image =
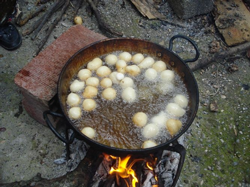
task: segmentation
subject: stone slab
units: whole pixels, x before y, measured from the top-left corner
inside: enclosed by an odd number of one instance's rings
[[[245,42],[250,41],[250,12],[245,5],[242,0],[230,0],[226,1],[222,0],[216,0],[214,1],[216,8],[214,12],[215,18],[215,23],[219,31],[222,35],[225,41],[228,46],[232,46],[240,44]]]
[[[171,7],[175,13],[179,18],[186,19],[199,15],[204,14],[206,14],[212,11],[213,9],[213,1],[211,0],[169,0],[168,2]]]
[[[69,58],[79,50],[84,47],[92,43],[105,38],[105,36],[94,32],[88,29],[81,25],[77,25],[70,28],[45,49],[41,52],[34,58],[23,68],[16,74],[15,79],[15,84],[19,87],[24,98],[23,101],[23,105],[26,110],[29,114],[33,118],[40,123],[45,124],[42,115],[44,111],[49,109],[49,103],[56,94],[57,90],[57,83],[60,72],[63,67]]]

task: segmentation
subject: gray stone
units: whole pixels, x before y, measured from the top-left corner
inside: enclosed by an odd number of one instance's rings
[[[177,15],[180,18],[187,19],[198,15],[205,14],[206,14],[212,11],[213,9],[213,1],[211,0],[169,0],[168,2],[173,10]]]

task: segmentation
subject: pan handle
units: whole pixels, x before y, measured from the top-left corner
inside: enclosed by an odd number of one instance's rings
[[[177,171],[176,170],[176,174],[172,184],[171,187],[175,187],[177,183],[182,169],[184,162],[186,153],[186,149],[180,144],[176,141],[172,143],[174,144],[173,146],[169,146],[165,148],[167,150],[179,153],[180,157],[180,158]]]
[[[70,137],[71,138],[66,138],[59,134],[52,124],[48,117],[48,115],[50,115],[58,117],[64,118],[64,116],[62,114],[50,111],[51,110],[48,110],[43,113],[43,117],[48,126],[51,130],[60,140],[66,144],[67,144],[67,145],[72,143],[75,137],[75,134],[73,130],[73,132]]]
[[[176,35],[172,37],[169,42],[169,50],[172,51],[173,47],[173,43],[174,39],[179,38],[185,39],[186,40],[191,43],[194,48],[196,52],[196,54],[194,58],[193,59],[189,59],[183,60],[185,63],[197,61],[195,60],[199,60],[198,59],[200,55],[200,52],[199,52],[197,44],[191,39],[189,37],[182,35]]]

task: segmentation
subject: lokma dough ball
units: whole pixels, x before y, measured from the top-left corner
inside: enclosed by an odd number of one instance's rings
[[[119,80],[119,81],[123,79],[124,78],[124,74],[123,73],[119,73],[119,71],[116,75],[117,80]]]
[[[133,63],[138,64],[141,62],[143,62],[141,61],[145,58],[144,57],[141,53],[138,53],[134,55],[133,56],[131,60]]]
[[[112,54],[110,54],[106,56],[105,59],[106,63],[109,65],[115,65],[118,59],[116,55]]]
[[[171,82],[164,82],[160,83],[157,87],[159,92],[164,95],[168,94],[174,91],[175,87],[174,86]]]
[[[69,118],[74,119],[75,120],[80,118],[81,116],[81,108],[79,107],[73,107],[71,108],[70,108],[68,112],[69,116]]]
[[[78,74],[78,78],[83,81],[90,77],[91,77],[92,73],[89,69],[83,69],[79,71]]]
[[[103,88],[107,88],[112,86],[112,80],[109,78],[105,78],[101,80],[100,84]]]
[[[147,123],[148,118],[146,114],[142,112],[137,112],[132,118],[132,120],[135,125],[139,127],[144,127]]]
[[[124,60],[118,60],[116,64],[116,68],[118,72],[125,73],[126,72],[126,68],[127,64]]]
[[[113,88],[106,88],[102,93],[102,97],[107,100],[112,100],[116,98],[116,90]]]
[[[132,58],[132,55],[128,52],[123,52],[119,54],[119,59],[121,59],[125,61],[126,62],[130,62]]]
[[[117,78],[117,76],[118,72],[112,72],[109,76],[109,77],[114,84],[118,84],[120,82]]]
[[[152,67],[154,69],[158,72],[162,72],[162,71],[166,70],[166,63],[165,63],[162,61],[158,61],[154,63]]]
[[[151,140],[147,140],[143,142],[145,143],[142,144],[142,148],[145,148],[143,149],[153,147],[157,145],[157,143],[155,141]]]
[[[87,86],[84,91],[83,93],[83,97],[86,98],[92,98],[96,96],[97,96],[98,92],[98,89],[95,87],[91,86]]]
[[[84,88],[85,84],[83,81],[75,80],[74,80],[70,86],[70,91],[73,92],[78,92]]]
[[[155,137],[159,134],[160,130],[159,132],[159,128],[156,124],[150,123],[148,124],[142,129],[142,133],[143,137],[148,139],[151,138]]]
[[[90,127],[84,127],[81,131],[83,134],[92,139],[96,136],[96,133],[94,129]]]
[[[70,93],[67,98],[66,104],[67,103],[69,106],[73,107],[71,106],[75,106],[79,105],[79,104],[81,101],[80,97],[76,94],[74,93]]]
[[[165,70],[163,71],[162,71],[160,76],[161,78],[161,80],[165,81],[169,81],[169,82],[173,81],[173,80],[175,76],[173,71],[171,70]]]
[[[86,80],[86,85],[91,86],[98,87],[99,83],[99,79],[96,77],[91,77]]]
[[[106,77],[110,75],[111,73],[110,67],[109,69],[107,66],[103,66],[99,67],[96,71],[96,74],[100,77]]]
[[[102,62],[102,60],[100,58],[96,58],[94,59],[90,62],[88,63],[87,67],[89,70],[94,71],[98,69],[100,66],[101,68]]]
[[[145,73],[144,75],[145,77],[148,81],[152,81],[156,79],[157,75],[157,71],[156,70],[152,68],[148,68]]]
[[[181,94],[177,94],[174,99],[174,102],[178,104],[179,106],[183,108],[187,107],[188,103],[188,100],[186,96],[185,98],[185,96]]]
[[[83,110],[87,111],[91,111],[95,109],[96,108],[96,104],[95,100],[91,99],[85,99],[83,102],[82,107],[83,105]]]
[[[180,130],[182,126],[182,122],[180,120],[176,119],[169,119],[168,121],[167,119],[166,126],[166,127],[169,132],[172,136],[179,132],[179,130]]]
[[[143,69],[151,67],[154,63],[155,62],[153,58],[151,57],[147,57],[138,65],[139,67],[139,68]]]
[[[121,87],[124,89],[128,87],[133,87],[134,86],[134,82],[133,79],[129,77],[126,77],[122,79],[120,83]]]
[[[162,111],[156,115],[151,119],[152,123],[156,124],[160,127],[159,128],[165,127],[166,122],[168,118],[165,112]]]
[[[136,99],[136,92],[132,87],[128,87],[124,89],[122,93],[122,97],[124,101],[131,103],[135,101]]]
[[[135,76],[139,75],[141,71],[139,67],[136,65],[131,65],[126,67],[126,71],[129,75],[134,76]]]
[[[176,117],[180,117],[184,115],[185,114],[185,110],[178,105],[179,104],[173,103],[169,103],[166,107],[166,112],[167,112],[171,115],[175,116]]]

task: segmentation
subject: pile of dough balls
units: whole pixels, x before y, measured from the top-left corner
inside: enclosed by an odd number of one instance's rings
[[[151,82],[159,82],[158,90],[160,94],[166,94],[172,91],[174,87],[175,72],[167,68],[166,63],[160,60],[156,61],[154,58],[138,53],[133,54],[125,51],[123,52],[115,52],[112,54],[108,54],[102,57],[97,57],[87,63],[86,67],[81,69],[78,73],[76,78],[70,85],[68,97],[66,102],[69,108],[68,113],[70,118],[74,120],[81,119],[83,113],[93,111],[98,107],[95,99],[96,99],[98,95],[103,99],[109,101],[115,100],[118,96],[117,85],[121,87],[121,97],[125,103],[132,103],[136,101],[138,97],[136,86],[133,80],[139,75],[143,75],[146,81]],[[157,145],[158,144],[154,141],[164,127],[173,136],[179,131],[182,126],[182,122],[178,118],[182,117],[186,112],[185,108],[188,106],[188,98],[184,95],[180,94],[176,94],[172,100],[167,105],[165,111],[161,111],[150,119],[146,113],[140,112],[135,113],[132,120],[136,127],[141,128],[142,136],[146,139],[141,148],[149,148]],[[89,138],[95,138],[96,134],[95,128],[85,127],[80,131]]]

